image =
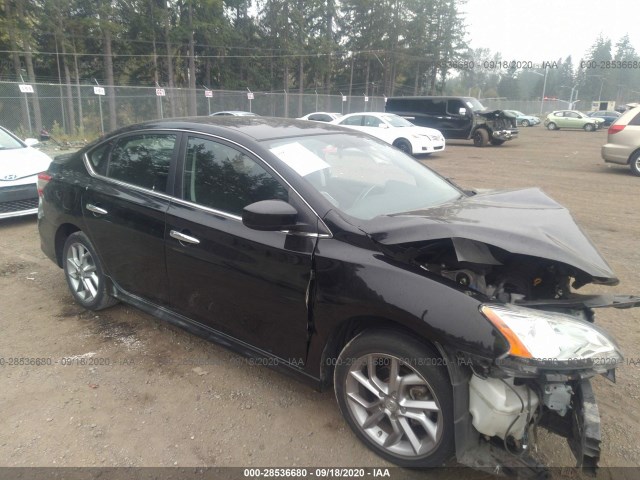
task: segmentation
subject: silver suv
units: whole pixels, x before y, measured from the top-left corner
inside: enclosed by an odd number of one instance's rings
[[[625,165],[629,165],[633,174],[640,177],[640,106],[631,109],[626,112],[611,125],[608,130],[608,143],[602,146],[601,151],[602,158],[607,162]]]

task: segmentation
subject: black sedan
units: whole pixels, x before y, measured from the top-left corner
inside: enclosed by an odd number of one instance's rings
[[[77,153],[57,157],[40,181],[39,228],[43,252],[61,267],[76,302],[95,311],[122,301],[242,353],[289,372],[321,389],[333,386],[342,414],[357,436],[381,456],[401,466],[437,466],[453,456],[472,467],[534,466],[528,455],[530,426],[540,425],[568,438],[581,465],[594,468],[599,456],[599,418],[588,378],[601,373],[610,378],[622,358],[614,339],[593,324],[593,307],[636,307],[640,302],[636,297],[579,295],[574,290],[588,283],[615,285],[618,279],[566,210],[537,189],[479,194],[464,191],[399,150],[365,134],[322,123],[258,117],[176,119],[122,128]]]

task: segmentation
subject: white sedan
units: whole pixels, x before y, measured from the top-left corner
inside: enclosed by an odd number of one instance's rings
[[[425,155],[445,150],[445,140],[440,131],[430,128],[417,126],[396,114],[368,112],[366,113],[351,113],[331,122],[333,124],[340,125],[370,134],[400,149],[409,154],[416,155],[420,154]]]
[[[331,122],[343,116],[341,113],[333,112],[313,112],[298,118],[304,120],[327,122]]]
[[[37,186],[38,174],[47,170],[51,161],[49,156],[31,146],[39,142],[35,139],[27,139],[23,141],[4,128],[0,126],[0,219],[37,213],[38,207],[38,197]]]

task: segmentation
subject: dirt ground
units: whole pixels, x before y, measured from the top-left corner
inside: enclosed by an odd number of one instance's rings
[[[74,305],[61,270],[41,253],[35,217],[0,220],[0,358],[5,360],[0,369],[0,466],[145,466],[254,466],[373,467],[390,465],[363,447],[341,418],[332,392],[319,393],[299,382],[263,367],[254,366],[229,351],[166,324],[125,304],[94,314]],[[640,294],[640,179],[631,175],[628,168],[604,165],[599,148],[606,140],[606,132],[556,131],[535,127],[521,130],[520,138],[501,147],[475,148],[468,142],[449,142],[445,152],[425,159],[428,165],[466,188],[520,188],[537,186],[570,209],[622,281],[618,287],[592,287],[589,291]],[[596,321],[617,337],[628,363],[618,368],[616,385],[599,376],[594,382],[603,425],[602,466],[640,466],[640,308],[599,311]],[[569,467],[576,465],[564,441],[548,434],[540,434],[537,455],[552,466]],[[7,365],[10,358],[36,358],[46,365]],[[465,478],[489,478],[466,468],[457,472]],[[574,477],[570,469],[555,472],[557,478]],[[606,468],[598,478],[615,478]],[[434,478],[429,472],[406,476]]]

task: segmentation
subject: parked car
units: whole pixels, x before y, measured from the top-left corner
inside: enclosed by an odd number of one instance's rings
[[[604,123],[604,119],[595,117],[590,117],[580,111],[572,110],[553,111],[548,115],[544,121],[544,126],[551,130],[557,130],[561,128],[583,129],[588,132],[594,131],[602,127]]]
[[[622,115],[615,111],[593,111],[586,114],[590,117],[602,118],[604,121],[602,126],[609,126]]]
[[[438,130],[417,126],[402,117],[392,114],[384,113],[366,112],[364,113],[354,113],[345,115],[331,122],[331,123],[363,132],[374,136],[392,145],[409,154],[416,155],[421,154],[426,155],[436,152],[445,150],[445,140],[443,136]]]
[[[581,466],[595,467],[599,456],[600,422],[589,378],[601,373],[611,380],[622,356],[614,340],[594,323],[593,308],[640,306],[640,297],[581,295],[574,291],[587,284],[615,285],[618,281],[607,263],[574,221],[570,213],[538,189],[473,194],[456,186],[403,152],[374,137],[330,124],[271,118],[229,119],[198,118],[150,122],[121,129],[71,155],[57,156],[40,182],[42,197],[38,221],[42,249],[61,269],[76,303],[95,311],[121,301],[305,380],[321,390],[333,386],[341,412],[357,437],[381,457],[404,467],[436,466],[453,456],[471,467],[531,466],[527,433],[535,424],[567,438]]]
[[[258,116],[258,115],[252,112],[244,111],[231,110],[227,111],[220,111],[212,113],[208,116]]]
[[[342,113],[330,112],[313,112],[298,118],[301,119],[306,120],[326,122],[330,122],[339,118],[342,117]]]
[[[502,110],[489,110],[473,97],[427,97],[391,97],[386,99],[385,111],[399,115],[419,126],[434,128],[440,131],[446,139],[472,139],[475,146],[483,147],[489,144],[500,145],[517,137],[518,133],[515,117]]]
[[[528,127],[537,125],[541,123],[541,121],[539,117],[531,115],[527,115],[519,111],[515,110],[505,110],[504,112],[512,115],[516,117],[516,124],[519,126]]]
[[[640,107],[635,107],[627,111],[609,127],[607,143],[601,147],[601,153],[602,157],[606,162],[625,165],[629,165],[631,170],[634,175],[640,176]]]
[[[38,174],[46,170],[51,162],[50,156],[32,147],[40,142],[33,138],[22,140],[5,128],[0,127],[0,219],[25,215],[32,215],[37,213],[38,204],[37,181]]]

